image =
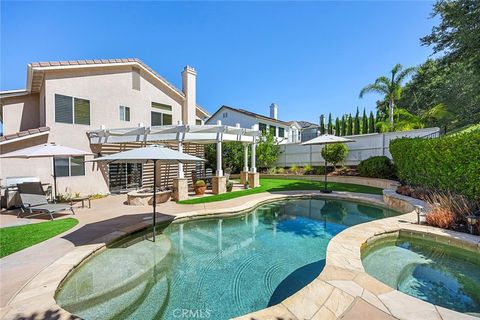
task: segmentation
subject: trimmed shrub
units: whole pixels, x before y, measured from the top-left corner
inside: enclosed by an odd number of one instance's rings
[[[329,163],[332,163],[335,168],[338,163],[339,163],[344,161],[346,158],[348,154],[348,149],[345,144],[341,143],[335,143],[333,144],[326,145],[322,148],[321,153],[322,157]]]
[[[415,186],[419,186],[429,190],[448,191],[462,195],[471,200],[480,200],[480,129],[464,133],[432,139],[412,138],[406,138],[396,139],[390,142],[390,150],[396,167],[397,175],[402,182]]]
[[[310,165],[306,165],[303,167],[304,173],[305,174],[307,175],[312,174],[313,170],[313,167]]]
[[[227,192],[231,192],[233,188],[233,184],[234,186],[233,182],[228,182],[226,185],[226,190]]]
[[[391,161],[388,157],[384,156],[375,156],[364,160],[358,165],[357,170],[360,176],[376,178],[389,179],[394,177],[394,167]]]

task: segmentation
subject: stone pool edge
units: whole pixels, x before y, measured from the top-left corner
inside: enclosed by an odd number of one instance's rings
[[[366,273],[361,260],[362,248],[382,236],[399,232],[410,232],[424,234],[451,245],[475,247],[480,251],[480,237],[423,225],[416,225],[417,216],[413,209],[415,205],[421,205],[428,210],[428,205],[420,200],[400,195],[393,190],[384,189],[384,204],[388,204],[393,209],[408,211],[408,213],[393,217],[373,221],[353,226],[346,229],[332,238],[327,248],[326,265],[324,269],[316,279],[292,296],[284,300],[280,304],[236,318],[237,320],[258,319],[319,319],[326,320],[339,318],[352,310],[353,305],[361,299],[380,310],[379,316],[383,313],[385,319],[432,319],[445,320],[480,319],[475,317],[464,314],[429,303],[403,293],[390,287]],[[357,318],[363,315],[357,314]]]
[[[370,238],[364,239],[367,234],[377,235],[398,230],[399,224],[403,227],[411,226],[435,229],[430,227],[411,225],[411,222],[416,221],[416,215],[412,212],[394,217],[378,220],[348,228],[333,238],[327,247],[326,267],[317,279],[278,305],[242,316],[237,319],[275,319],[281,315],[285,319],[335,319],[348,310],[359,297],[381,310],[397,317],[402,306],[394,301],[398,298],[392,292],[403,295],[400,300],[408,299],[408,309],[411,310],[411,299],[415,300],[415,305],[419,303],[431,305],[427,303],[394,290],[365,273],[360,260],[357,261],[356,251],[360,259],[360,247]],[[150,222],[145,221],[113,232],[95,240],[97,243],[77,247],[41,271],[14,296],[8,305],[0,311],[1,319],[17,319],[22,316],[40,315],[52,313],[60,319],[75,319],[73,315],[56,304],[55,295],[63,280],[88,258],[119,239],[150,226]],[[418,200],[398,195],[393,191],[384,190],[383,202],[380,196],[345,192],[335,192],[331,194],[322,194],[310,191],[297,191],[273,193],[266,193],[260,198],[251,199],[242,205],[226,209],[198,210],[176,215],[173,221],[237,215],[266,203],[294,197],[317,196],[317,197],[356,201],[394,209],[404,212],[412,210],[414,202]],[[429,317],[432,313],[430,308],[418,308],[419,313],[400,318],[413,319],[420,317],[428,319],[479,319],[445,309],[434,306],[435,317]],[[356,230],[350,235],[350,231],[364,225],[360,231]],[[476,239],[478,246],[480,241]]]

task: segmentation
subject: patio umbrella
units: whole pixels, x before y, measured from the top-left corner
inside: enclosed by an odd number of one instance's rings
[[[39,145],[18,150],[5,154],[0,156],[0,158],[20,158],[24,159],[35,158],[39,158],[52,157],[53,159],[58,158],[72,157],[90,155],[93,153],[64,146],[58,145],[54,143],[47,143],[45,144]],[[55,163],[53,167],[54,189],[54,195],[56,200],[57,194],[56,171]]]
[[[350,142],[354,142],[354,140],[342,137],[332,135],[328,134],[324,134],[326,135],[321,135],[308,141],[302,143],[302,145],[325,145],[326,149],[328,144],[341,143]],[[330,192],[332,191],[327,188],[327,162],[325,159],[324,182],[324,189],[320,192],[327,193],[332,193]]]
[[[157,170],[156,166],[157,162],[166,163],[184,163],[182,164],[201,162],[206,160],[161,146],[155,145],[145,147],[138,148],[90,160],[93,162],[97,162],[104,161],[108,163],[153,163],[154,167],[154,177],[153,200],[153,239],[155,242],[155,229],[156,219],[155,215],[156,209],[156,190],[155,183],[157,174]]]

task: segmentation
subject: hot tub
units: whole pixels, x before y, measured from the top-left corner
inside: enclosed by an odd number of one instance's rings
[[[480,249],[474,245],[464,244],[453,238],[436,239],[428,234],[401,232],[373,240],[362,250],[362,261],[366,272],[393,288],[402,292],[433,304],[471,315],[480,316]]]

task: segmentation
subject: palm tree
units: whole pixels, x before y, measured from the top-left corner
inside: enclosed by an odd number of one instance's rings
[[[390,127],[394,128],[393,127],[394,115],[394,109],[396,101],[400,99],[402,91],[402,82],[417,69],[413,67],[403,69],[402,64],[396,64],[391,71],[391,75],[389,79],[387,76],[381,76],[375,80],[375,82],[368,85],[363,88],[360,93],[360,98],[362,98],[365,93],[371,93],[369,92],[378,93],[384,95],[384,99],[388,101],[389,107]]]

